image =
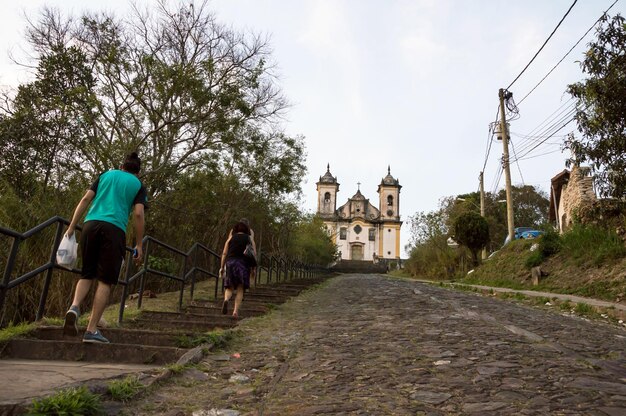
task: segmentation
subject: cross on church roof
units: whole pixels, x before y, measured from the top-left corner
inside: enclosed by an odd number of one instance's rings
[[[362,183],[358,182],[357,181],[358,191],[360,191],[360,184]]]

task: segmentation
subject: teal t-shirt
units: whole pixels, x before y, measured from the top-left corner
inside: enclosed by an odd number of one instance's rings
[[[95,192],[95,196],[85,219],[85,222],[94,220],[108,222],[118,227],[126,232],[129,216],[134,205],[138,203],[145,205],[147,201],[146,192],[140,180],[133,174],[120,170],[112,170],[102,174],[91,187],[90,189]]]

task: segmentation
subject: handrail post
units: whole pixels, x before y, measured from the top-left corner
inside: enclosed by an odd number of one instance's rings
[[[187,264],[188,256],[184,256],[184,262],[182,270],[181,281],[181,286],[179,298],[178,308],[178,312],[182,312],[182,307],[184,291],[185,279]]]
[[[198,246],[196,246],[193,255],[193,259],[191,279],[190,290],[190,300],[193,300],[194,291],[195,287],[195,283],[196,269],[198,265],[197,263],[198,261]]]
[[[40,298],[39,305],[35,320],[38,321],[42,319],[45,310],[45,306],[48,293],[54,269],[54,265],[56,258],[56,251],[60,243],[62,236],[63,228],[63,224],[60,222],[58,222],[55,237],[54,244],[53,244],[49,260],[49,267],[46,273],[46,277],[44,282],[44,286]]]
[[[7,292],[12,270],[13,269],[19,246],[22,238],[14,237],[9,256],[6,263],[5,268],[3,279],[0,285],[0,311],[3,310]]]
[[[130,258],[126,265],[125,278],[123,283],[123,287],[122,296],[120,300],[120,306],[118,318],[118,324],[121,324],[123,320],[123,316],[125,309],[125,303],[128,296],[128,289],[129,291],[128,283],[130,276],[132,268],[132,261],[133,263],[132,255],[126,254]]]
[[[138,297],[138,303],[137,308],[141,310],[144,287],[145,283],[146,271],[148,267],[149,250],[150,246],[150,241],[149,238],[146,242],[146,247],[144,260],[143,264],[143,268],[140,280],[140,285]]]

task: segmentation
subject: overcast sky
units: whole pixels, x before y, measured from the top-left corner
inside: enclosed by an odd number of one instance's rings
[[[401,182],[400,210],[403,221],[416,212],[437,209],[439,198],[478,190],[478,176],[485,162],[489,123],[495,120],[498,103],[498,89],[508,86],[538,50],[574,0],[471,0],[351,0],[212,0],[210,6],[222,23],[241,29],[269,35],[283,91],[292,104],[285,123],[286,133],[306,136],[308,176],[303,186],[306,210],[316,210],[315,182],[326,170],[327,162],[340,183],[338,206],[354,194],[360,181],[362,193],[377,206],[377,187],[390,164],[392,175]],[[575,130],[574,122],[528,154],[539,136],[546,135],[547,125],[559,122],[571,107],[565,86],[582,79],[579,63],[586,45],[593,36],[593,31],[519,107],[519,119],[511,122],[512,142],[511,157],[523,159],[511,167],[513,184],[532,184],[548,193],[550,178],[563,169],[568,155],[559,151],[563,135]],[[77,14],[86,9],[101,10],[103,6],[122,17],[130,6],[126,0],[89,1],[71,0],[4,0],[0,10],[0,85],[14,86],[30,77],[10,62],[8,51],[18,55],[23,48],[24,14],[34,16],[44,3]],[[614,0],[579,0],[537,59],[510,89],[518,103],[581,37]],[[504,178],[497,181],[502,142],[494,141],[485,166],[485,191],[503,188]],[[624,13],[626,1],[616,3],[609,14]],[[402,230],[402,245],[407,244],[409,235],[407,223]]]

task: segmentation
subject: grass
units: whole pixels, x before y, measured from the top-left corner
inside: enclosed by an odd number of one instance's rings
[[[28,415],[35,416],[47,416],[51,415],[64,416],[89,416],[102,414],[100,396],[92,393],[85,387],[72,388],[61,390],[54,395],[33,401],[32,405],[28,412]]]
[[[144,390],[145,386],[140,382],[137,376],[131,375],[121,379],[110,381],[107,385],[107,391],[115,401],[127,402],[128,401]]]
[[[223,331],[213,331],[191,337],[186,335],[184,335],[177,337],[176,342],[177,347],[184,348],[193,348],[203,344],[212,344],[214,349],[224,349],[234,337],[234,331],[230,330]]]
[[[34,323],[22,323],[15,325],[11,322],[7,327],[0,330],[0,345],[4,344],[14,338],[27,334],[31,332],[38,326]]]
[[[626,256],[626,247],[617,234],[613,231],[608,231],[596,226],[584,226],[576,225],[573,229],[561,236],[561,243],[563,248],[578,266],[589,265],[597,267],[608,261],[620,259]]]

